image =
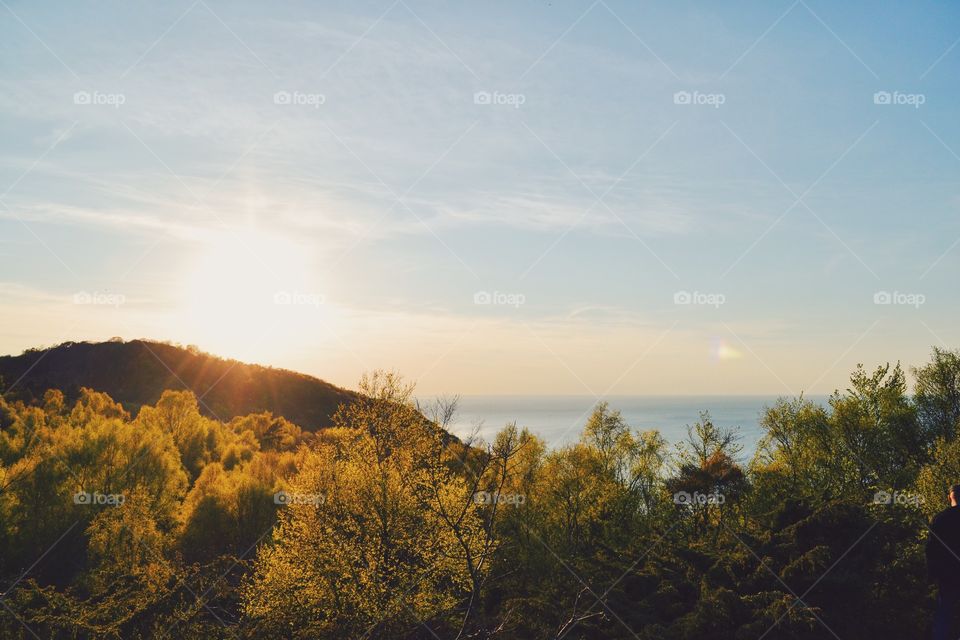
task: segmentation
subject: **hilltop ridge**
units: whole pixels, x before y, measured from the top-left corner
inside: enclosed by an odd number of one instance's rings
[[[200,401],[201,411],[211,417],[227,421],[234,417],[265,411],[281,416],[307,430],[313,431],[328,426],[338,406],[356,399],[357,394],[306,374],[227,359],[205,353],[194,347],[183,347],[163,342],[139,339],[127,341],[116,339],[106,342],[66,342],[50,348],[29,349],[17,356],[0,356],[0,377],[4,394],[9,390],[12,397],[32,401],[39,399],[48,388],[61,389],[69,399],[75,398],[81,388],[86,387],[104,392],[135,413],[143,404],[154,404],[166,389],[193,391]]]

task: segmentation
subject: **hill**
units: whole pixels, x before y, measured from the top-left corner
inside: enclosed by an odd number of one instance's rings
[[[164,390],[192,390],[200,400],[200,408],[206,415],[226,421],[236,416],[269,411],[311,431],[330,425],[332,416],[340,404],[354,400],[358,394],[304,374],[224,359],[189,348],[184,348],[165,343],[141,340],[124,341],[115,340],[101,343],[69,342],[47,349],[31,349],[18,356],[0,356],[0,377],[5,392],[9,388],[13,397],[29,401],[40,399],[48,388],[61,389],[71,401],[83,386],[107,393],[134,414],[143,404],[155,404]]]

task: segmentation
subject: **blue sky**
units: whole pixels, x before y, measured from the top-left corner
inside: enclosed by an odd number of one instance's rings
[[[0,352],[67,340],[148,337],[195,344],[214,353],[302,370],[350,387],[364,369],[394,368],[417,381],[421,392],[626,394],[631,393],[825,393],[842,386],[855,363],[923,363],[932,345],[957,346],[955,278],[960,260],[958,88],[960,9],[953,3],[699,2],[302,2],[4,2],[0,13]]]

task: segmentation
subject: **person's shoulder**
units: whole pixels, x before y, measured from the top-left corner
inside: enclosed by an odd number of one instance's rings
[[[960,521],[960,507],[948,507],[934,516],[931,524],[936,524],[944,522],[951,522]]]
[[[932,520],[930,524],[934,525],[939,523],[953,518],[955,512],[960,512],[960,510],[955,509],[951,507],[946,509],[945,509],[935,515]]]

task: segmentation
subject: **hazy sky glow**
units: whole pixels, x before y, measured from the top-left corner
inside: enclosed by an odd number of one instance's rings
[[[420,392],[603,394],[826,393],[843,384],[857,362],[923,363],[932,345],[960,346],[956,276],[960,265],[960,124],[957,119],[960,5],[940,2],[566,2],[442,2],[411,0],[322,2],[4,2],[0,17],[0,353],[69,340],[148,337],[193,344],[217,354],[300,370],[351,387],[364,369],[393,368],[418,381]]]

